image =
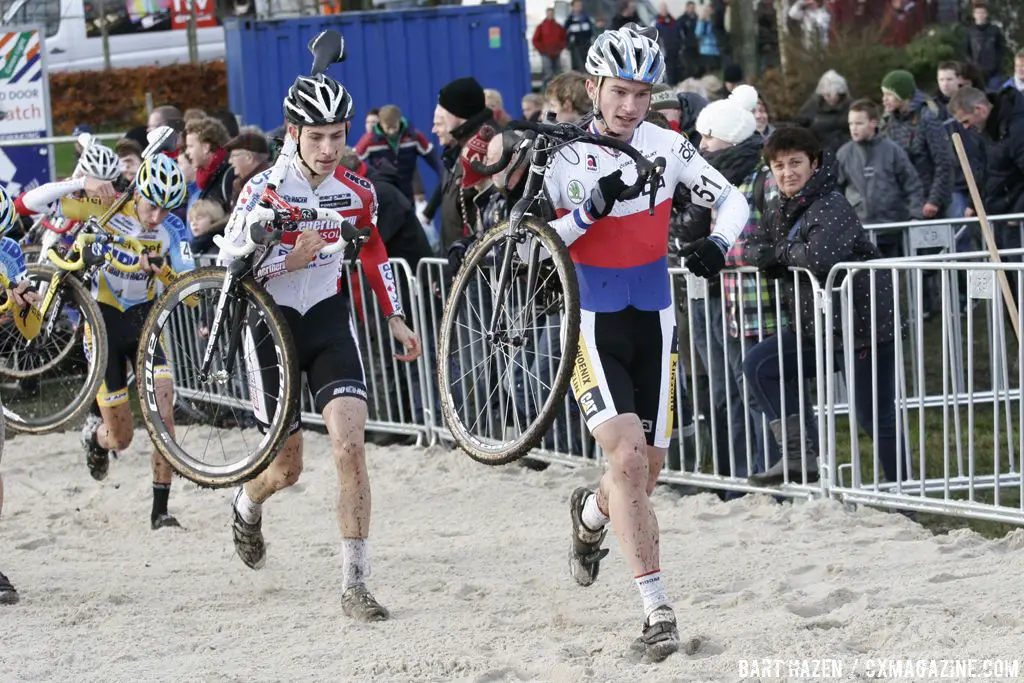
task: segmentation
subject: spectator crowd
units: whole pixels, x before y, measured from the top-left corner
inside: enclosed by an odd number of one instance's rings
[[[716,0],[699,6],[690,1],[677,18],[663,4],[652,28],[667,57],[667,82],[654,87],[648,121],[686,135],[714,165],[749,198],[751,223],[726,259],[729,266],[755,266],[770,274],[794,265],[804,267],[824,279],[832,262],[902,255],[903,243],[899,230],[867,237],[862,225],[929,219],[960,219],[977,214],[951,139],[959,135],[989,215],[1024,212],[1024,50],[1015,53],[1012,73],[1004,71],[1008,47],[1000,28],[990,22],[985,1],[975,0],[960,60],[936,63],[934,83],[919,83],[906,69],[888,72],[873,92],[852,93],[843,74],[827,70],[792,122],[775,121],[769,98],[750,87],[730,55],[727,4]],[[425,257],[442,256],[456,269],[471,240],[506,219],[521,177],[482,177],[468,162],[485,159],[512,116],[501,94],[468,77],[451,81],[439,93],[429,136],[393,104],[379,103],[351,135],[341,163],[373,183],[380,203],[379,228],[391,258],[403,258],[414,268]],[[788,303],[777,317],[774,297],[753,282],[727,273],[691,314],[700,355],[714,388],[695,399],[716,402],[705,407],[724,415],[728,406],[741,406],[741,385],[746,381],[771,425],[782,424],[778,354],[794,344],[799,292],[784,292]],[[182,210],[196,254],[211,253],[244,184],[271,164],[280,132],[239,125],[234,116],[166,105],[154,109],[146,126],[132,131],[114,147],[128,178],[140,164],[147,129],[166,124],[181,132],[176,158],[188,180],[189,200]],[[599,31],[637,21],[635,4],[628,0],[611,20],[588,16],[581,0],[574,1],[566,21],[556,22],[553,8],[532,35],[532,44],[543,57],[544,85],[542,93],[517,93],[522,119],[539,120],[547,111],[561,122],[587,121],[593,109],[585,72],[587,50]],[[862,19],[869,4],[797,0],[788,12],[806,44],[825,48],[844,14]],[[825,257],[813,244],[776,250],[781,236],[792,234],[810,215],[848,233],[846,252]],[[912,0],[891,0],[876,12],[884,41],[905,44],[928,20]],[[679,249],[709,234],[714,215],[691,206],[686,188],[679,187],[673,205],[670,240]],[[734,428],[711,435],[722,454],[746,448],[746,430],[752,430],[755,442],[773,452],[803,431],[791,423],[787,442],[775,427],[769,440],[756,420],[747,422],[740,412],[728,421]],[[757,4],[758,52],[763,67],[777,55],[774,4],[766,0]],[[872,421],[871,405],[857,405],[861,426],[874,424],[887,444],[886,476],[896,477],[893,415],[887,413]],[[894,374],[880,353],[876,367],[862,355],[852,369],[863,382]],[[1000,249],[1021,247],[1019,224],[1000,222],[995,236]],[[880,305],[874,313],[880,344],[892,344],[891,311]],[[778,477],[779,471],[748,472],[735,461],[721,465],[738,476]],[[858,310],[856,342],[862,350],[871,311]],[[977,234],[967,229],[958,236],[957,252],[977,248]],[[762,348],[756,340],[778,334],[784,343]],[[784,403],[792,409],[799,403],[792,395]],[[885,300],[882,281],[875,299]],[[564,53],[572,69],[562,71]],[[684,413],[681,437],[689,426]]]

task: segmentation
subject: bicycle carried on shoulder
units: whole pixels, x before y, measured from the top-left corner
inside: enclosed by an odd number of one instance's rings
[[[334,209],[293,207],[276,192],[298,152],[298,141],[287,137],[255,207],[245,216],[245,244],[238,247],[220,237],[214,239],[222,254],[234,258],[229,265],[198,268],[169,285],[153,307],[142,329],[136,367],[143,421],[157,449],[180,475],[200,485],[212,488],[234,486],[261,473],[280,451],[298,417],[301,379],[290,328],[279,307],[262,286],[261,267],[287,231],[296,231],[302,221],[321,221],[339,224],[339,238],[320,249],[322,256],[339,253],[352,243],[357,253],[370,231],[357,229]],[[208,405],[209,422],[176,428],[166,423],[157,406],[157,376],[163,346],[176,371],[176,391]],[[309,47],[314,57],[313,76],[323,73],[329,65],[344,60],[344,44],[339,33],[327,30],[311,40]],[[261,413],[260,430],[248,429],[258,406]],[[220,461],[210,452],[219,446]]]
[[[523,195],[512,207],[508,220],[482,235],[468,252],[451,285],[441,322],[438,356],[438,376],[444,422],[457,444],[473,459],[488,465],[506,464],[520,458],[539,445],[555,420],[569,386],[576,358],[581,318],[576,270],[567,247],[552,227],[540,217],[546,170],[556,154],[579,156],[569,145],[579,142],[620,151],[634,161],[639,177],[620,198],[627,201],[649,192],[653,214],[656,191],[666,164],[664,158],[650,160],[623,141],[591,133],[574,123],[513,121],[508,128],[528,134],[521,138],[505,133],[501,158],[492,165],[471,162],[477,173],[492,175],[508,169],[514,158],[529,160]]]
[[[106,366],[107,334],[100,310],[88,287],[103,266],[109,266],[127,274],[140,271],[139,257],[146,250],[137,239],[107,229],[108,223],[133,198],[134,180],[125,192],[100,216],[82,222],[76,227],[74,240],[66,246],[51,246],[44,252],[49,264],[30,264],[26,269],[31,291],[39,295],[39,303],[22,307],[10,306],[0,317],[0,400],[5,406],[6,420],[14,431],[39,434],[60,430],[80,419],[90,406],[103,379]],[[144,159],[161,151],[175,134],[170,127],[161,127],[151,132]]]
[[[257,206],[246,216],[246,243],[239,248],[220,238],[216,242],[222,253],[235,258],[228,267],[208,266],[186,273],[169,286],[155,304],[144,324],[136,367],[143,421],[158,450],[182,476],[205,487],[230,487],[254,477],[269,465],[285,442],[298,415],[301,380],[290,329],[278,306],[259,282],[256,273],[287,230],[295,230],[300,221],[332,221],[340,225],[340,238],[319,250],[322,255],[334,254],[370,235],[368,230],[358,230],[333,209],[293,207],[275,192],[298,148],[291,138],[285,143]],[[173,359],[182,389],[198,400],[208,404],[213,424],[188,426],[176,434],[157,409],[156,371],[162,346],[169,347],[168,357]],[[244,428],[232,433],[228,445],[218,424],[226,423],[241,426],[248,424],[255,403],[265,407],[267,421],[260,434]],[[257,395],[249,397],[237,376],[239,372],[268,378],[259,383],[248,382],[250,392],[258,384]],[[211,462],[209,451],[213,443],[220,443],[223,462]],[[270,361],[261,360],[258,348],[273,348]],[[206,440],[191,437],[203,429],[211,430]],[[224,401],[230,393],[237,397]]]
[[[62,255],[52,248],[46,255],[53,265],[33,264],[26,269],[31,288],[41,296],[41,303],[20,308],[12,306],[0,318],[0,398],[6,406],[6,418],[14,432],[45,433],[61,429],[80,418],[91,404],[102,381],[106,364],[107,332],[100,310],[86,283],[106,264],[126,273],[139,272],[139,263],[126,264],[117,259],[115,248],[138,257],[145,249],[135,238],[97,232],[96,221],[86,222],[74,241]]]

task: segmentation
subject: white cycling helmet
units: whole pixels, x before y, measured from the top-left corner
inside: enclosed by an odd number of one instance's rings
[[[319,126],[347,121],[352,118],[354,106],[351,96],[340,83],[325,75],[314,77],[298,77],[290,88],[283,103],[286,120],[294,125],[303,126]]]
[[[165,155],[161,154],[156,154],[143,161],[136,176],[136,188],[143,198],[158,207],[171,210],[178,208],[186,201],[187,195],[185,178],[177,163]]]
[[[0,236],[4,235],[17,223],[18,219],[15,207],[9,196],[4,188],[0,185]]]
[[[657,41],[648,34],[649,29],[644,29],[633,23],[629,23],[619,29],[600,34],[589,49],[585,67],[587,72],[593,76],[614,78],[639,82],[653,85],[661,81],[665,70],[665,61]]]
[[[78,141],[83,150],[75,170],[74,176],[79,177],[83,175],[103,180],[112,181],[118,178],[122,171],[121,161],[113,150],[101,143],[87,132],[79,136]]]

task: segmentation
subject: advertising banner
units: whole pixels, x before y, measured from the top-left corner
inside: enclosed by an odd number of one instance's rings
[[[44,47],[38,29],[0,28],[0,182],[12,196],[51,180],[53,172],[52,156],[48,145],[4,146],[2,142],[17,139],[48,138],[52,130],[47,77],[44,65]]]

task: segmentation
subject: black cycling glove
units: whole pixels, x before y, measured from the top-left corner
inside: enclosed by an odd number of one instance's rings
[[[596,187],[592,190],[590,198],[587,203],[586,210],[593,218],[598,219],[608,216],[611,212],[615,203],[628,187],[622,180],[622,171],[620,169],[599,179]]]
[[[712,278],[718,275],[725,265],[725,256],[727,250],[717,238],[710,237],[700,239],[682,246],[679,253],[684,257],[684,263],[687,269],[695,275],[708,279]]]

